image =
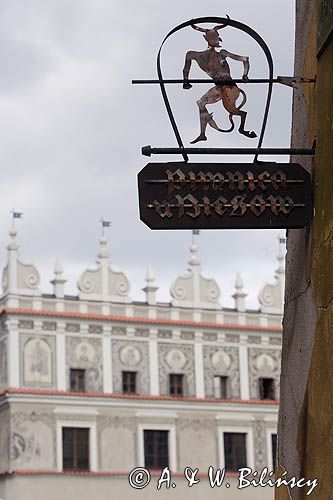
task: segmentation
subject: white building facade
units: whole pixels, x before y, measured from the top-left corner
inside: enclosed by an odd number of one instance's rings
[[[145,288],[146,301],[140,302],[131,301],[129,283],[124,273],[114,271],[110,263],[105,236],[101,238],[96,267],[83,272],[78,281],[78,296],[69,296],[64,294],[65,282],[61,265],[57,262],[52,282],[54,294],[43,294],[39,289],[40,275],[34,266],[25,264],[19,259],[16,230],[12,228],[8,248],[8,260],[3,272],[0,326],[0,495],[3,500],[80,499],[134,498],[138,495],[147,498],[189,497],[196,499],[209,492],[211,498],[221,498],[221,488],[210,488],[207,479],[208,467],[226,468],[230,488],[223,487],[223,498],[273,498],[273,488],[249,488],[244,492],[237,490],[237,469],[245,465],[259,472],[265,467],[273,471],[278,406],[284,281],[283,255],[279,255],[275,283],[265,285],[259,295],[260,308],[256,311],[246,309],[246,296],[241,277],[236,278],[233,309],[223,308],[219,301],[220,289],[215,280],[202,276],[196,245],[192,244],[187,273],[177,278],[171,286],[171,303],[160,303],[156,301],[157,287],[152,269],[148,268]],[[128,474],[136,467],[146,467],[152,474],[150,485],[141,490],[130,487]],[[177,487],[156,489],[159,473],[165,466],[169,467]],[[199,468],[200,484],[187,488],[184,467]]]

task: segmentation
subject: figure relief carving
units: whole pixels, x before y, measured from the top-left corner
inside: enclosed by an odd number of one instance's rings
[[[141,355],[140,350],[133,346],[127,345],[120,350],[120,357],[121,361],[124,365],[132,367],[136,366],[140,363],[141,357]]]
[[[78,360],[84,362],[93,362],[96,356],[96,352],[94,348],[90,343],[85,342],[81,342],[76,346],[75,351],[75,355]]]
[[[268,354],[265,353],[260,355],[256,357],[254,363],[258,371],[259,372],[263,373],[267,373],[269,374],[273,372],[275,367],[275,362],[273,358]]]
[[[183,352],[178,349],[171,349],[167,354],[166,359],[169,366],[174,370],[180,370],[184,367],[186,362],[186,358]]]
[[[149,370],[149,353],[148,342],[144,341],[112,339],[112,352],[113,382],[114,392],[122,392],[122,372],[130,370],[137,372],[136,382],[137,386],[136,391],[141,394],[149,394],[150,389]]]
[[[228,371],[231,365],[232,361],[230,355],[223,351],[216,351],[212,356],[211,360],[213,367],[217,370],[221,372],[225,372]]]
[[[24,348],[24,381],[26,384],[35,383],[39,383],[52,384],[52,357],[50,345],[44,339],[35,338],[27,341]]]

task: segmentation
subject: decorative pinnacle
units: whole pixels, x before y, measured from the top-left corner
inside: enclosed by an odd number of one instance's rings
[[[189,265],[200,265],[200,261],[197,258],[197,249],[198,249],[197,245],[193,244],[190,247],[191,257],[189,263]]]
[[[100,245],[100,250],[98,256],[100,258],[108,258],[109,256],[109,254],[107,248],[107,238],[104,236],[102,236],[99,241]]]
[[[56,277],[61,277],[63,273],[63,267],[59,259],[57,258],[55,262],[54,271],[54,273]]]
[[[153,284],[155,281],[155,276],[154,271],[151,265],[149,264],[147,268],[146,277],[147,286],[149,284]]]
[[[235,287],[237,291],[241,291],[244,287],[243,279],[242,278],[240,273],[238,272],[236,276],[235,285]]]
[[[18,248],[17,242],[16,241],[17,231],[15,227],[13,227],[9,230],[10,240],[10,241],[7,247],[8,250],[17,250]]]

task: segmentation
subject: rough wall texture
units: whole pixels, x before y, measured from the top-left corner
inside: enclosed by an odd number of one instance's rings
[[[290,476],[304,477],[308,479],[318,478],[318,486],[311,495],[312,499],[328,500],[333,498],[332,487],[333,474],[331,465],[333,457],[333,397],[330,383],[333,378],[333,344],[331,338],[333,326],[333,275],[332,271],[333,257],[332,231],[333,227],[333,89],[333,43],[332,39],[319,59],[316,58],[317,16],[318,3],[314,0],[297,0],[295,74],[310,77],[317,75],[316,86],[307,86],[295,92],[294,97],[292,142],[294,147],[310,147],[316,138],[317,148],[314,162],[301,158],[293,158],[312,172],[314,191],[314,220],[307,229],[289,231],[287,247],[286,290],[281,380],[281,399],[279,419],[279,440],[278,463],[282,469],[287,469]],[[307,498],[305,488],[289,491],[281,488],[275,492],[278,500]]]

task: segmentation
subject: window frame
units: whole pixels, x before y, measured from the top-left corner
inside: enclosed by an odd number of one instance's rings
[[[218,437],[219,451],[220,467],[221,469],[225,468],[225,461],[224,438],[224,433],[245,433],[246,461],[246,466],[254,470],[254,450],[253,429],[248,426],[220,426]]]
[[[145,429],[143,432],[144,441],[145,461],[145,468],[152,470],[162,470],[166,467],[169,467],[170,454],[169,449],[169,430],[153,429]],[[152,456],[151,456],[153,464],[151,465],[147,464],[146,448],[146,444],[152,446],[153,450]],[[166,446],[166,452],[162,455],[159,454],[159,446],[161,442],[161,435],[163,435],[163,442]],[[149,432],[153,438],[152,440],[146,441],[147,435]],[[158,462],[163,462],[167,462],[161,465],[157,465]],[[160,459],[163,458],[163,460]]]
[[[138,393],[137,388],[137,373],[136,371],[126,370],[122,370],[122,393],[125,394],[136,394]],[[124,391],[124,375],[127,374],[133,374],[134,376],[134,391]]]
[[[260,377],[258,378],[259,392],[259,400],[264,401],[276,401],[276,382],[274,378],[272,377]],[[270,380],[272,383],[273,395],[275,396],[272,398],[263,398],[261,393],[262,381],[264,381],[265,380]]]
[[[269,427],[266,429],[267,447],[266,445],[267,451],[267,466],[269,470],[269,472],[274,470],[273,469],[273,458],[272,439],[272,435],[276,435],[277,437],[277,428],[276,426],[274,427]],[[278,442],[277,445],[278,447]]]
[[[169,396],[174,397],[179,397],[181,398],[185,396],[185,375],[182,373],[173,373],[173,372],[168,374],[169,378]],[[171,377],[180,377],[181,383],[182,394],[172,394],[171,391],[172,384],[171,383]],[[179,383],[177,381],[177,387],[179,387]]]
[[[90,465],[89,461],[90,455],[90,447],[89,442],[90,428],[82,428],[74,427],[76,428],[68,427],[63,427],[62,430],[63,454],[63,470],[67,472],[90,472]],[[64,445],[65,437],[65,433],[71,430],[71,446],[70,455],[72,456],[71,465],[70,467],[65,467]],[[79,438],[78,434],[84,432],[87,448],[85,452],[84,458],[88,460],[84,467],[77,466],[81,459],[82,462],[82,457],[80,457],[78,452],[79,448]],[[77,467],[73,466],[76,461]]]
[[[217,399],[226,399],[224,400],[230,399],[230,377],[223,375],[215,374],[217,375],[213,375],[213,388],[214,398]],[[218,379],[219,381],[219,396],[215,396],[215,380]],[[221,379],[225,380],[225,390],[226,396],[222,398],[221,392],[222,394]]]
[[[171,424],[145,424],[138,424],[138,461],[139,467],[145,467],[144,442],[144,430],[152,430],[169,431],[168,436],[169,468],[171,471],[176,472],[177,470],[176,437],[176,430],[175,425]]]
[[[82,393],[86,392],[86,371],[85,369],[77,368],[70,368],[70,392]],[[82,375],[83,373],[83,389],[73,389],[71,385],[72,376],[72,372],[75,372],[75,374],[79,375],[79,371]]]
[[[63,428],[84,428],[89,430],[89,471],[86,472],[97,472],[98,469],[97,464],[97,429],[96,422],[86,421],[64,420],[66,421],[57,421],[57,469],[60,473],[64,471],[63,466]]]

